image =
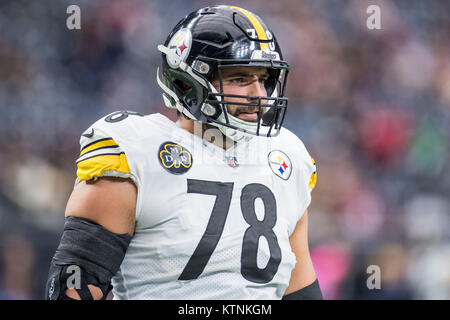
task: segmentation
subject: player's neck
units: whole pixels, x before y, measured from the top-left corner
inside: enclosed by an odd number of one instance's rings
[[[182,117],[179,117],[176,122],[176,123],[180,128],[184,129],[192,134],[196,135],[208,142],[217,146],[224,149],[227,149],[235,145],[237,143],[222,134],[218,128],[207,124],[203,124],[196,121],[190,119],[186,119]]]

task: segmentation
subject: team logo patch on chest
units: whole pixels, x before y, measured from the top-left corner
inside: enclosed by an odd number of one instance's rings
[[[291,161],[287,155],[283,152],[278,150],[274,150],[269,153],[268,158],[269,165],[271,169],[276,175],[285,180],[288,180],[291,174],[292,170],[292,165]]]
[[[178,144],[168,141],[170,142],[165,142],[159,147],[158,157],[162,166],[171,173],[176,174],[182,174],[186,172],[191,168],[193,159],[191,153],[185,148]]]

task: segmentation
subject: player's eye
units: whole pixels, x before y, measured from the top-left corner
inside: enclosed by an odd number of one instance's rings
[[[270,75],[263,75],[259,77],[259,82],[263,83],[268,80],[269,76]]]
[[[250,78],[246,77],[236,77],[228,79],[228,82],[235,85],[239,85],[241,86],[246,85],[250,82]]]
[[[250,75],[246,76],[241,76],[231,77],[225,81],[231,84],[243,86],[249,85],[249,84],[255,82],[253,81],[257,81],[260,83],[264,83],[268,80],[269,76],[267,75],[256,76],[254,75]]]

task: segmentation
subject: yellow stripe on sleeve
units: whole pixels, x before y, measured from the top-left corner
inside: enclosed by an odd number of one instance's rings
[[[311,175],[310,179],[309,184],[308,186],[311,191],[315,188],[317,180],[317,173],[315,170]],[[316,164],[314,158],[311,158],[312,162],[315,167]]]
[[[317,181],[317,173],[315,172],[311,175],[310,179],[309,184],[308,186],[311,191],[314,189]]]
[[[236,6],[229,6],[235,9],[244,14],[251,23],[255,29],[259,40],[268,40],[266,33],[262,25],[258,19],[250,12],[246,10]],[[268,51],[269,49],[269,44],[260,42],[260,49],[264,51]]]
[[[90,180],[95,177],[99,177],[103,176],[106,171],[114,171],[108,174],[108,176],[124,176],[124,174],[130,174],[130,170],[126,156],[123,152],[120,154],[105,154],[92,157],[86,159],[77,163],[77,177],[81,180]],[[116,172],[117,174],[113,173]]]
[[[98,141],[88,145],[84,147],[81,151],[80,156],[84,155],[86,153],[100,148],[107,147],[113,147],[117,146],[116,142],[111,138],[105,138],[107,139],[102,139]]]

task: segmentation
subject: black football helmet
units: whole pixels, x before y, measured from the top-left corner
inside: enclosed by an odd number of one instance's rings
[[[284,94],[289,67],[288,63],[282,60],[282,53],[274,35],[259,17],[243,8],[221,5],[203,8],[189,14],[174,27],[164,44],[157,47],[162,53],[162,80],[157,76],[158,85],[163,89],[163,98],[166,106],[180,111],[185,117],[216,126],[228,137],[235,141],[248,140],[255,135],[274,136],[279,133],[286,113],[288,101]],[[263,82],[268,96],[245,96],[225,94],[222,89],[222,69],[237,66],[266,68],[269,77]],[[258,122],[245,121],[231,115],[226,108],[228,104],[258,108]],[[242,103],[225,101],[227,97],[244,98]],[[218,77],[220,86],[217,90],[212,84],[213,77]]]

